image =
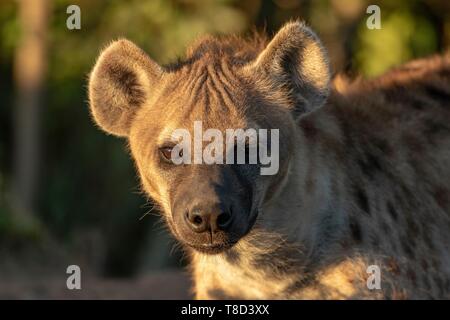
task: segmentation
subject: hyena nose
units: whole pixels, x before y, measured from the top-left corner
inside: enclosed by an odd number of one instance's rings
[[[218,211],[217,209],[207,208],[196,208],[191,210],[186,213],[186,219],[187,223],[191,229],[195,232],[199,233],[208,232],[216,232],[220,230],[225,231],[228,229],[231,223],[231,210],[225,211]]]

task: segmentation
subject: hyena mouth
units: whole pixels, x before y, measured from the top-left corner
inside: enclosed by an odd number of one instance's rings
[[[210,254],[212,254],[210,255],[222,253],[226,251],[231,248],[234,244],[235,243],[222,243],[218,244],[212,244],[194,245],[190,244],[189,246],[195,250],[201,253]]]

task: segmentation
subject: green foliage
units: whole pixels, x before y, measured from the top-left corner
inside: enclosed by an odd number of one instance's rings
[[[370,76],[378,75],[390,68],[401,64],[413,58],[427,55],[436,51],[438,43],[437,32],[429,20],[419,14],[415,14],[404,8],[396,10],[384,15],[382,21],[382,29],[378,30],[369,30],[363,22],[359,27],[357,43],[355,53],[356,64],[363,74]]]
[[[10,247],[19,248],[27,244],[39,242],[45,234],[41,224],[35,220],[31,220],[23,218],[17,215],[15,211],[8,207],[5,202],[0,203],[0,244],[4,247]]]
[[[17,14],[17,9],[13,1],[6,1],[0,5],[0,57],[7,61],[11,59],[13,51],[17,44],[18,38],[20,34],[20,29]]]
[[[197,37],[209,33],[219,33],[242,32],[247,26],[246,17],[242,12],[230,6],[231,1],[170,1],[162,0],[142,1],[138,0],[126,1],[77,1],[82,13],[82,30],[70,31],[65,28],[67,14],[62,14],[67,6],[75,1],[58,0],[54,6],[55,14],[52,25],[52,54],[50,75],[56,81],[62,81],[69,78],[79,78],[81,70],[86,75],[95,60],[100,49],[114,39],[126,37],[135,42],[148,52],[154,59],[161,63],[166,63],[183,54],[186,46]]]

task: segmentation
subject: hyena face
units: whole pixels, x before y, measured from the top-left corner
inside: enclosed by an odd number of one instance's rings
[[[281,188],[283,179],[287,174],[294,147],[296,116],[323,104],[328,92],[329,72],[324,50],[311,30],[299,23],[290,23],[281,30],[269,44],[259,38],[250,43],[235,38],[223,39],[206,38],[190,49],[186,60],[173,66],[160,67],[135,45],[125,39],[115,42],[102,52],[90,77],[90,99],[92,113],[96,121],[105,131],[120,136],[127,137],[145,190],[161,206],[172,233],[183,243],[205,253],[216,253],[227,249],[249,232],[258,216],[259,208]],[[223,146],[214,152],[222,152],[224,160],[230,152],[237,154],[237,150],[229,150],[227,129],[267,129],[269,138],[264,142],[269,154],[273,151],[270,132],[277,128],[279,134],[275,156],[279,162],[277,173],[273,175],[261,175],[262,163],[227,163],[174,163],[173,156],[178,142],[172,133],[181,129],[195,137],[194,124],[201,122],[202,130],[215,129],[224,134],[222,142],[210,137],[201,143],[201,153],[207,148],[208,140]]]
[[[139,114],[130,132],[130,145],[146,190],[163,208],[170,228],[180,241],[203,252],[215,252],[231,246],[250,230],[258,214],[258,207],[271,183],[272,177],[260,175],[260,163],[250,164],[225,163],[227,152],[233,152],[237,157],[237,145],[230,151],[226,144],[226,131],[230,129],[267,128],[280,128],[279,120],[262,122],[243,111],[244,107],[248,110],[252,108],[252,101],[243,97],[239,98],[241,93],[232,88],[227,88],[220,82],[215,83],[219,70],[198,70],[194,68],[185,75],[186,79],[180,80],[178,85],[174,82],[176,78],[182,79],[183,75],[174,73],[169,85],[151,107]],[[221,132],[225,138],[221,141],[223,153],[223,163],[194,163],[195,151],[189,156],[190,163],[173,164],[172,155],[176,142],[173,138],[173,131],[185,129],[193,140],[196,133],[194,127],[196,121],[201,124],[203,134],[214,128]],[[205,83],[185,92],[181,87],[203,80],[195,80],[202,75],[190,75],[196,72],[205,72]],[[209,142],[203,141],[200,153],[205,152]],[[283,149],[283,158],[288,159],[287,150]],[[278,111],[280,119],[285,115]],[[158,119],[157,125],[152,119]],[[197,97],[192,101],[191,95]],[[193,146],[194,141],[188,140]]]

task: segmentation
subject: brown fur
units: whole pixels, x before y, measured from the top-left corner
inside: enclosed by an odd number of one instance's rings
[[[264,38],[245,40],[235,37],[220,39],[209,37],[199,41],[189,49],[186,59],[174,65],[160,67],[130,42],[123,40],[114,43],[102,53],[90,77],[91,110],[97,123],[109,133],[127,137],[145,190],[161,207],[171,231],[181,241],[199,241],[181,228],[173,212],[173,200],[176,196],[211,194],[210,183],[218,183],[227,168],[195,165],[170,170],[161,163],[156,151],[174,128],[192,129],[193,120],[202,120],[205,128],[280,128],[280,169],[277,175],[268,177],[251,175],[248,190],[229,172],[234,197],[244,197],[259,213],[254,227],[226,251],[211,256],[186,247],[191,256],[196,296],[200,298],[348,299],[355,298],[379,299],[450,298],[450,78],[450,57],[446,55],[413,62],[371,81],[350,81],[338,76],[330,88],[330,75],[326,53],[314,33],[299,22],[286,24],[269,44]],[[381,269],[381,290],[369,290],[366,285],[368,265],[378,265]],[[225,242],[230,241],[225,234],[221,234]]]

